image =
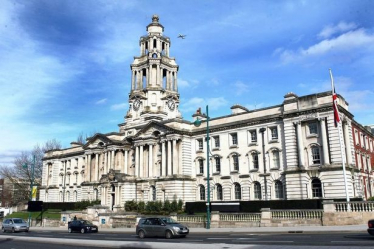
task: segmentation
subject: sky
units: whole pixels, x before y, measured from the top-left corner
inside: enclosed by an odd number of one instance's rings
[[[209,105],[209,113],[212,118],[230,114],[232,105],[239,104],[251,110],[281,104],[286,93],[293,92],[300,96],[331,90],[328,68],[332,68],[337,93],[341,94],[349,104],[349,109],[355,120],[364,125],[374,124],[374,0],[291,0],[250,0],[191,0],[187,1],[165,0],[52,0],[0,0],[0,165],[11,165],[18,154],[54,138],[65,148],[81,134],[119,132],[118,124],[123,123],[128,106],[128,96],[131,84],[130,66],[134,56],[140,55],[139,38],[146,34],[146,27],[151,21],[152,15],[158,14],[166,36],[171,38],[170,56],[175,58],[179,66],[178,79],[180,98],[180,110],[185,120],[192,120],[192,115],[198,107]],[[177,39],[179,33],[186,35],[186,39]]]

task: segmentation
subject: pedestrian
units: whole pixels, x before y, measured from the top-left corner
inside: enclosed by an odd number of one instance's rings
[[[74,217],[74,221],[77,220],[76,214]]]

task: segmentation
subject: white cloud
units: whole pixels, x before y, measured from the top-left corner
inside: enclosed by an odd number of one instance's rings
[[[357,28],[357,26],[355,23],[351,22],[352,23],[347,23],[343,21],[342,21],[337,24],[338,25],[332,26],[334,25],[329,25],[323,28],[323,29],[318,35],[319,38],[323,38],[324,39],[328,38],[337,33],[343,33],[350,30],[353,30]]]
[[[364,28],[356,30],[347,32],[335,38],[329,39],[324,40],[306,49],[302,48],[296,51],[290,50],[283,50],[280,55],[281,60],[285,63],[296,61],[301,59],[308,58],[315,56],[321,56],[327,54],[331,52],[338,53],[344,53],[345,57],[353,56],[352,54],[348,54],[344,52],[351,51],[357,49],[374,49],[374,34],[368,34]],[[279,50],[275,50],[274,53],[279,52]]]
[[[97,105],[103,104],[107,102],[107,98],[102,99],[98,100],[95,104],[99,104]]]
[[[128,108],[128,103],[118,103],[120,104],[115,104],[110,107],[111,110],[124,110]]]
[[[177,82],[178,84],[178,88],[186,88],[190,87],[190,86],[189,82],[180,78],[179,77]]]
[[[195,97],[183,102],[181,106],[181,111],[183,112],[187,112],[194,111],[201,107],[203,111],[204,109],[205,111],[205,106],[208,105],[210,110],[217,110],[227,105],[228,101],[223,97],[211,98],[206,99]]]
[[[249,91],[250,89],[250,85],[248,84],[246,84],[240,81],[235,82],[234,84],[236,95],[241,95]]]

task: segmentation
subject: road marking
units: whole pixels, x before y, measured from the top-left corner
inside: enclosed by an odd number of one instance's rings
[[[214,240],[215,239],[219,239],[217,240],[223,239],[227,240],[229,238],[206,238],[209,239]]]
[[[259,238],[236,238],[234,239],[243,240],[255,240]]]

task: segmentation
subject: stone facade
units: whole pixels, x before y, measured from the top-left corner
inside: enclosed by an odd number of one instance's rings
[[[129,97],[129,109],[125,117],[125,122],[119,125],[119,131],[105,134],[97,134],[87,140],[86,144],[72,143],[71,148],[49,151],[44,157],[42,185],[40,192],[41,200],[49,202],[73,202],[83,200],[100,199],[102,205],[114,210],[123,208],[125,202],[132,200],[141,201],[181,199],[185,202],[190,201],[207,201],[207,162],[209,162],[211,201],[223,201],[327,198],[345,198],[345,192],[338,132],[334,125],[331,91],[302,96],[291,93],[285,94],[283,102],[278,105],[255,110],[249,110],[239,105],[231,106],[232,114],[223,117],[209,118],[210,135],[209,144],[211,153],[207,159],[206,129],[207,116],[199,110],[193,115],[194,120],[200,120],[201,126],[195,126],[193,122],[183,120],[179,109],[179,98],[177,76],[179,68],[174,58],[170,57],[170,38],[163,35],[164,27],[160,24],[157,16],[153,16],[152,23],[147,26],[147,35],[140,38],[140,56],[135,58],[131,65],[132,75]],[[363,173],[356,167],[352,129],[353,116],[348,110],[348,103],[338,94],[339,108],[343,125],[348,192],[350,197],[362,197],[363,193],[359,177]]]

